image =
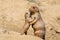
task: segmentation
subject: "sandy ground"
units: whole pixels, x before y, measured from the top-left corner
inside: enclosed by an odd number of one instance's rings
[[[29,5],[30,3],[34,3],[39,6],[41,12],[41,15],[45,23],[45,27],[46,27],[46,40],[60,40],[60,0],[34,0],[34,1],[31,1],[31,0],[0,0],[0,28],[4,28],[4,29],[10,30],[10,31],[15,31],[15,32],[18,32],[21,33],[22,32],[21,30],[23,30],[23,25],[24,25],[24,15],[26,11],[26,8],[28,8],[28,6],[31,6]],[[30,26],[29,30],[28,30],[28,35],[34,35],[33,30]],[[4,34],[4,36],[0,36],[1,38],[3,38],[3,37],[5,38],[5,36],[7,36],[8,37],[8,34],[7,34],[6,35]],[[29,38],[26,37],[27,40],[29,40]],[[10,40],[10,39],[12,40],[11,38],[7,39]],[[16,40],[19,40],[18,38]],[[32,40],[34,40],[33,38]],[[13,37],[12,35],[11,36]],[[3,39],[0,39],[3,40]],[[15,40],[15,38],[14,39]],[[1,34],[2,35],[2,34]],[[16,36],[15,36],[16,37]],[[29,37],[30,37],[30,36]],[[23,37],[24,38],[24,37]],[[21,39],[22,40],[22,39]],[[31,39],[30,39],[31,40]]]
[[[35,36],[27,35],[20,35],[20,33],[12,31],[9,31],[5,29],[1,28],[0,29],[0,40],[43,40]]]
[[[35,36],[31,36],[27,35],[29,36],[21,35],[9,35],[5,34],[7,35],[4,34],[0,36],[0,40],[42,40],[42,39],[34,37]]]

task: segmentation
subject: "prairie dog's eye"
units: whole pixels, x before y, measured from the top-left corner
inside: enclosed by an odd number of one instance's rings
[[[32,8],[35,9],[35,7]]]

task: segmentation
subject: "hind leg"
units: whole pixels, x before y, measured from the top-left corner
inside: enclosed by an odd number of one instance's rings
[[[34,31],[34,35],[43,39],[45,39],[45,32],[44,28],[37,27],[33,26]]]
[[[27,25],[26,23],[23,27],[22,33],[20,34],[24,34],[27,35],[27,30],[28,30],[30,26],[31,25],[27,23]]]
[[[37,36],[43,39],[44,37],[44,31],[38,30],[34,32],[35,36]]]
[[[27,35],[27,31],[23,33],[25,33],[25,35]]]

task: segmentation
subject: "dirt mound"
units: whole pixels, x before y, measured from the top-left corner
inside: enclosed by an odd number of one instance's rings
[[[0,29],[0,40],[43,40],[39,38],[34,36],[28,35],[20,35],[19,33],[12,31],[8,31],[4,29]]]
[[[1,34],[3,35],[0,35],[0,40],[42,40],[42,39],[32,36],[26,35],[28,36],[24,35],[12,35],[8,34],[10,35],[5,34]]]

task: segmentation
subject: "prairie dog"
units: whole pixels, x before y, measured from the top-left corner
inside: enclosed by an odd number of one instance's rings
[[[27,31],[29,28],[31,24],[34,31],[35,36],[37,36],[43,39],[45,39],[45,25],[44,21],[43,21],[38,7],[34,6],[31,6],[28,11],[29,12],[25,13],[25,22],[23,30],[24,30],[23,33],[27,34]]]

